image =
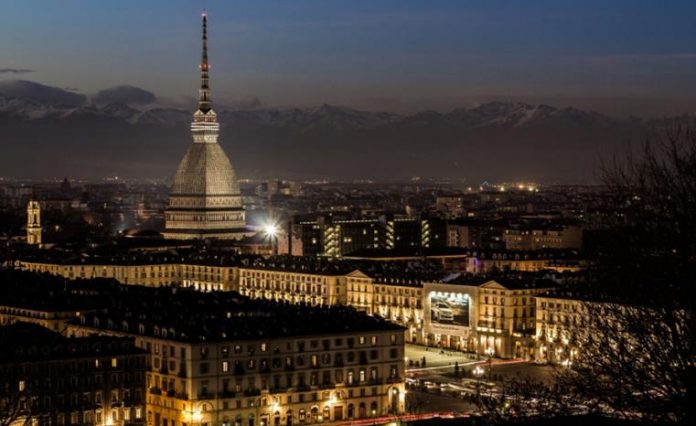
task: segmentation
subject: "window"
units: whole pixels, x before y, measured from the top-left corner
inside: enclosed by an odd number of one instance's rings
[[[24,392],[26,389],[26,384],[24,380],[20,380],[18,383],[18,388],[19,392]]]
[[[222,371],[224,372],[228,372],[229,370],[229,362],[227,361],[223,361],[222,364]]]
[[[112,358],[111,361],[111,366],[112,368],[116,368],[118,366],[118,362],[117,358]]]

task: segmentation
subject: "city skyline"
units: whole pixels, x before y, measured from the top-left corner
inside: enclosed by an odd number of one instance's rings
[[[433,1],[268,0],[36,1],[6,2],[0,27],[0,426],[317,426],[638,425],[693,424],[694,331],[696,263],[696,30],[692,24],[696,3],[615,0]]]

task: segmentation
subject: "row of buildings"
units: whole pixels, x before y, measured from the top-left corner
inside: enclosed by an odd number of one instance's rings
[[[268,258],[254,257],[240,257],[230,253],[210,251],[206,252],[115,253],[90,256],[64,256],[54,250],[39,250],[14,261],[14,267],[27,271],[52,274],[71,280],[97,278],[110,278],[124,284],[136,284],[154,287],[178,287],[206,291],[235,291],[250,298],[313,306],[351,306],[370,315],[381,317],[406,328],[406,341],[482,353],[491,347],[501,357],[535,357],[536,296],[554,288],[557,283],[571,281],[581,267],[576,263],[555,261],[566,256],[562,253],[542,255],[504,253],[469,253],[470,272],[451,272],[436,260],[410,259],[398,261],[334,260],[311,257],[276,256]]]
[[[127,286],[103,279],[67,281],[59,277],[16,271],[2,271],[4,284],[0,292],[0,370],[9,372],[0,376],[0,405],[6,406],[17,400],[19,415],[29,415],[41,424],[148,424],[160,426],[215,425],[255,426],[329,423],[401,413],[405,408],[403,327],[345,306],[315,306],[251,299],[232,291],[203,292],[187,288]],[[17,338],[17,331],[29,326],[40,327]]]
[[[497,220],[493,221],[475,220],[449,220],[425,217],[421,218],[395,214],[383,214],[376,217],[366,217],[354,218],[349,216],[333,214],[314,216],[297,216],[289,226],[287,234],[283,235],[279,251],[298,256],[316,256],[343,257],[364,250],[408,250],[453,247],[492,251],[578,250],[582,248],[583,233],[580,225],[574,221],[551,220]]]

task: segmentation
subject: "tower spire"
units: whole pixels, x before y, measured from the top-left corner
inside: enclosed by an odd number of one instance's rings
[[[202,16],[202,54],[200,66],[201,77],[201,85],[199,91],[199,110],[205,113],[211,110],[211,104],[209,82],[209,68],[208,59],[207,36],[207,12],[203,9]]]

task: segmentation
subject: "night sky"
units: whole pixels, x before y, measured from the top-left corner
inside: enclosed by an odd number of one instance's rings
[[[218,101],[251,101],[273,106],[331,103],[402,112],[431,108],[443,110],[468,103],[499,98],[573,105],[618,115],[639,114],[656,116],[696,109],[696,1],[597,1],[357,1],[192,1],[170,0],[126,1],[122,0],[72,1],[3,1],[0,12],[0,79],[19,78],[89,94],[114,85],[129,84],[153,91],[163,103],[180,103],[195,95],[199,49],[199,12],[207,7],[210,18],[212,86]]]

